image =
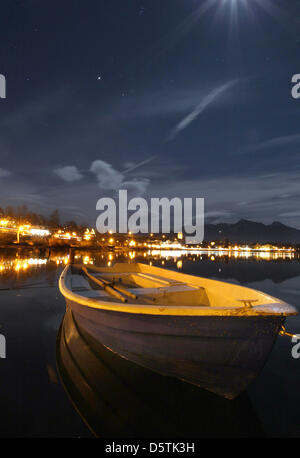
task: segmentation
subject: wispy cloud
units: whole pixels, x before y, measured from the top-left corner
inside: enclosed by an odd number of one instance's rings
[[[5,169],[0,168],[0,178],[5,178],[12,175],[13,174],[9,171]]]
[[[187,197],[205,197],[205,216],[206,222],[229,221],[233,222],[241,218],[271,223],[274,220],[279,220],[300,228],[300,215],[298,210],[300,197],[299,183],[300,179],[300,172],[295,170],[294,172],[284,172],[267,177],[263,174],[241,174],[212,177],[202,176],[191,179],[177,176],[166,184],[160,179],[151,190],[154,197],[164,195],[170,198],[175,195],[182,198]]]
[[[201,113],[218,99],[223,94],[233,87],[239,80],[235,79],[215,88],[208,93],[195,108],[176,125],[165,139],[164,144],[174,139],[179,133],[190,125],[194,121],[198,118]],[[122,173],[128,173],[152,161],[160,155],[156,155],[149,156],[149,157],[127,169]]]
[[[136,118],[141,119],[150,120],[157,117],[164,118],[167,116],[183,115],[194,108],[195,104],[195,100],[199,100],[206,95],[209,89],[209,85],[206,81],[196,82],[192,82],[187,86],[182,87],[177,85],[162,89],[152,87],[133,94],[129,97],[118,99],[111,106],[111,116],[118,119],[135,120]]]
[[[6,117],[2,118],[0,123],[0,127],[17,129],[16,128],[25,130],[29,128],[30,126],[35,125],[47,120],[47,116],[55,114],[61,109],[68,105],[68,102],[72,99],[73,93],[69,86],[67,92],[63,87],[44,94],[38,94],[34,97],[27,100],[21,105],[6,115]]]
[[[300,134],[293,134],[295,135],[279,136],[275,137],[246,147],[233,154],[244,154],[252,152],[260,152],[266,150],[291,146],[300,146]]]
[[[84,177],[83,176],[79,171],[76,166],[63,166],[65,167],[61,167],[54,170],[53,173],[57,175],[58,177],[67,182],[71,182],[80,180]]]
[[[281,217],[291,218],[296,217],[300,217],[300,210],[296,210],[298,211],[284,212],[279,215]]]
[[[235,79],[228,82],[221,86],[217,87],[204,97],[202,101],[196,106],[192,112],[191,112],[177,124],[167,137],[166,141],[172,140],[183,130],[190,124],[195,120],[196,120],[201,113],[218,98],[224,93],[230,89],[239,81]]]
[[[130,164],[132,165],[121,173],[127,173],[131,172],[140,167],[144,165],[145,165],[150,162],[157,157],[157,155],[153,155],[140,162],[135,164]]]
[[[212,222],[215,223],[219,222],[223,222],[228,219],[232,217],[232,213],[230,211],[224,210],[213,210],[205,212],[205,219],[206,223]]]

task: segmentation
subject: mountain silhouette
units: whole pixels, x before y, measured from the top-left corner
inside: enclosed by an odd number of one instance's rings
[[[276,221],[269,225],[244,219],[240,219],[237,223],[229,223],[207,224],[205,226],[204,241],[217,240],[223,240],[227,239],[231,242],[244,243],[252,243],[256,242],[261,243],[273,243],[277,242],[282,243],[291,243],[295,244],[300,243],[300,230],[285,225],[280,222]]]

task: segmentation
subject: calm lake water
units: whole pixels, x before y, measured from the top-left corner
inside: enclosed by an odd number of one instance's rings
[[[229,401],[180,381],[155,374],[122,359],[103,348],[99,349],[103,363],[97,374],[102,374],[103,404],[76,412],[70,398],[77,393],[67,388],[73,383],[72,374],[58,374],[56,349],[59,330],[65,313],[65,302],[58,289],[58,278],[68,259],[68,252],[8,249],[0,251],[0,286],[1,292],[0,333],[6,337],[7,359],[0,359],[0,437],[93,437],[85,422],[97,424],[96,433],[100,436],[141,436],[196,437],[233,436],[300,437],[300,359],[293,359],[291,353],[292,345],[289,338],[279,336],[268,361],[262,372],[243,395],[234,401]],[[300,309],[300,261],[291,255],[283,258],[262,254],[258,257],[238,258],[203,254],[158,253],[130,253],[126,255],[111,253],[90,252],[76,252],[76,260],[99,265],[117,261],[145,262],[195,275],[218,279],[258,289],[284,300]],[[300,316],[288,318],[285,325],[288,331],[300,334]],[[117,407],[120,423],[111,420],[111,412]],[[140,419],[147,411],[148,421],[142,427]],[[122,419],[128,419],[126,428],[122,429]]]

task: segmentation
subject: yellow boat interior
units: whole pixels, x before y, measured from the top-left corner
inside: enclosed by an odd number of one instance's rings
[[[296,309],[280,300],[262,292],[234,284],[193,276],[140,263],[117,263],[110,267],[98,267],[91,265],[67,265],[60,279],[60,289],[63,295],[67,298],[88,306],[135,313],[194,315],[297,315]]]

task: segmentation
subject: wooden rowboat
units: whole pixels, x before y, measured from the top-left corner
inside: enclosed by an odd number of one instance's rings
[[[297,315],[297,310],[292,306],[259,291],[228,283],[182,274],[177,272],[138,263],[132,264],[122,263],[109,268],[77,265],[67,265],[59,279],[59,287],[77,323],[88,333],[100,343],[121,356],[142,366],[162,374],[178,378],[233,400],[257,376],[266,361],[278,334],[283,332],[282,329],[286,316]]]

